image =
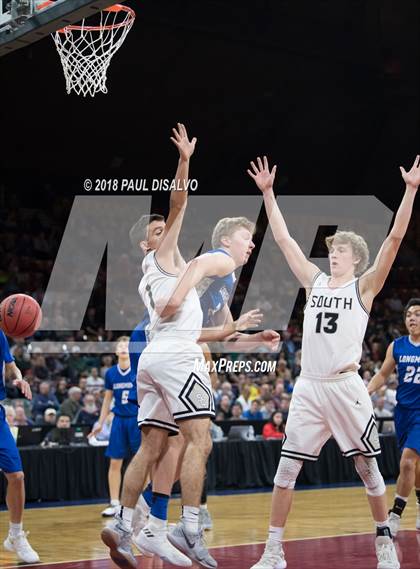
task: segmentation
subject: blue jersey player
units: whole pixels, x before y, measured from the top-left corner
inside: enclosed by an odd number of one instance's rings
[[[9,511],[10,520],[9,525],[9,533],[3,545],[7,551],[15,552],[20,560],[25,563],[39,563],[39,556],[30,545],[23,529],[22,523],[25,500],[24,474],[21,461],[17,447],[6,419],[4,407],[0,404],[0,467],[7,479],[8,483],[6,501]],[[29,384],[23,379],[20,371],[17,367],[10,352],[8,342],[4,333],[0,330],[0,402],[6,398],[5,377],[14,378],[13,385],[19,388],[25,397],[32,400],[32,394]]]
[[[111,409],[112,400],[115,400],[111,411],[114,415],[111,430],[109,443],[106,454],[110,459],[108,478],[110,493],[110,505],[101,513],[105,517],[110,517],[115,514],[119,505],[119,495],[121,483],[121,471],[123,460],[135,454],[140,447],[141,437],[137,422],[137,415],[138,411],[136,381],[136,370],[130,364],[129,344],[130,338],[125,335],[117,339],[116,352],[118,363],[106,371],[105,378],[105,395],[99,419],[89,436],[93,436],[100,432]]]
[[[415,485],[417,500],[417,511],[416,528],[420,530],[420,298],[411,298],[404,309],[405,325],[410,335],[400,337],[389,345],[385,359],[381,368],[368,385],[368,392],[372,393],[384,385],[388,376],[397,368],[398,375],[397,402],[394,412],[395,427],[399,447],[402,452],[400,464],[400,474],[397,481],[396,493],[393,506],[390,512],[390,528],[393,535],[397,534],[399,528],[401,517],[408,500],[409,495]]]

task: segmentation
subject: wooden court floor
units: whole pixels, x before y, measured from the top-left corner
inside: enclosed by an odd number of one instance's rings
[[[290,569],[323,566],[314,562],[314,555],[329,555],[328,569],[347,569],[347,560],[349,569],[376,567],[373,546],[373,526],[370,518],[364,489],[360,487],[348,487],[297,491],[285,535],[285,548]],[[99,535],[105,521],[99,514],[105,505],[89,505],[30,509],[25,512],[25,530],[30,531],[30,542],[40,555],[42,564],[58,564],[67,569],[107,569],[113,566],[107,555],[107,548],[102,544]],[[213,554],[219,561],[219,569],[248,568],[257,560],[262,550],[261,542],[265,542],[270,508],[270,493],[255,493],[218,496],[210,496],[208,504],[214,521],[214,529],[206,534],[208,547],[214,547]],[[415,532],[415,497],[413,493],[404,514],[402,524],[404,530],[399,538],[401,553],[406,552],[401,569],[420,568],[420,532]],[[0,545],[0,569],[16,567],[16,559],[14,555],[4,551]],[[139,568],[151,569],[171,567],[158,560],[152,560],[139,557]],[[173,499],[170,506],[170,522],[176,522],[180,509],[180,499]],[[7,512],[0,512],[0,533],[2,542],[8,527]],[[391,504],[395,487],[387,486],[388,497]],[[346,563],[340,556],[346,554]],[[350,542],[350,537],[355,542],[353,547]],[[360,554],[367,549],[366,556]]]

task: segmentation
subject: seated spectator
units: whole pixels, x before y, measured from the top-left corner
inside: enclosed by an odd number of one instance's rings
[[[78,386],[81,390],[82,394],[82,398],[84,397],[88,390],[87,385],[88,373],[86,372],[82,372],[79,377]]]
[[[243,418],[243,411],[242,406],[239,401],[235,401],[231,408],[231,415],[230,419],[233,420],[242,420]]]
[[[215,401],[217,406],[220,402],[221,398],[225,395],[229,396],[229,401],[232,402],[234,397],[234,395],[232,389],[232,385],[229,381],[225,381],[221,384],[221,388],[217,390],[217,391],[215,395]]]
[[[60,406],[58,401],[54,394],[51,391],[51,387],[49,381],[42,381],[39,386],[39,393],[35,395],[33,399],[32,412],[33,418],[37,421],[41,420],[42,421],[44,413],[47,408],[54,408],[58,410]]]
[[[32,364],[33,372],[34,376],[42,380],[50,380],[51,376],[50,372],[46,364],[44,356],[39,354],[35,354],[32,358]]]
[[[284,439],[284,430],[283,417],[281,411],[274,411],[271,416],[270,420],[264,425],[263,432],[263,439]]]
[[[217,412],[218,417],[222,417],[223,418],[217,420],[226,420],[230,419],[232,414],[231,411],[231,403],[230,399],[228,395],[223,395],[220,400]]]
[[[9,427],[13,437],[15,441],[16,441],[18,433],[18,428],[15,424],[15,417],[16,415],[14,407],[10,405],[5,405],[4,407],[5,411],[5,415],[6,421]]]
[[[376,402],[376,405],[374,409],[374,413],[377,418],[388,418],[393,417],[393,413],[385,408],[385,397],[379,397]],[[394,433],[395,431],[394,421],[384,421],[382,424],[382,430],[380,427],[379,432],[384,434],[388,433]]]
[[[87,378],[87,385],[88,391],[92,391],[94,389],[99,388],[103,388],[105,383],[103,378],[99,375],[98,369],[97,367],[93,367],[90,369],[90,373]]]
[[[77,424],[88,425],[94,426],[99,417],[100,412],[96,405],[94,395],[87,392],[83,400],[83,407],[79,411],[75,417],[73,422]]]
[[[30,426],[34,425],[34,422],[27,417],[23,406],[16,406],[15,411],[15,420],[14,425],[17,426]]]
[[[60,407],[60,413],[70,417],[71,421],[73,421],[78,412],[81,408],[80,400],[82,395],[82,393],[79,387],[74,386],[69,389],[68,394],[68,399],[64,400]]]
[[[56,424],[57,417],[57,413],[55,409],[53,408],[48,408],[44,413],[43,421],[43,425],[47,425],[48,426],[52,425],[55,426]]]
[[[263,415],[263,419],[266,420],[270,419],[274,411],[276,411],[276,407],[275,403],[273,399],[268,399],[264,404],[261,409],[262,415]]]
[[[63,442],[63,429],[69,429],[71,425],[71,417],[65,414],[62,414],[58,417],[56,426],[48,432],[41,444],[43,446],[57,445]]]
[[[263,420],[263,416],[261,410],[260,411],[261,406],[260,402],[257,398],[251,402],[250,408],[246,411],[243,414],[244,419],[249,420]]]
[[[248,384],[244,384],[241,388],[240,396],[238,397],[237,401],[241,404],[243,411],[247,411],[249,409],[251,401],[251,397],[250,396],[251,392],[250,387]]]
[[[56,388],[55,395],[60,405],[62,404],[64,400],[68,398],[67,380],[63,378],[59,380]]]
[[[287,394],[284,394],[281,399],[280,406],[279,410],[280,410],[283,416],[283,421],[286,422],[287,420],[290,404],[291,396]]]

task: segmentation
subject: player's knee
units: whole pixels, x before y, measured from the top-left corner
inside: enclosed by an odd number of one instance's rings
[[[23,471],[19,471],[17,472],[9,473],[5,473],[7,479],[9,484],[19,484],[23,482],[24,480],[24,475]]]
[[[411,457],[402,457],[400,463],[400,472],[403,474],[410,474],[416,470],[416,465],[417,461],[416,458],[409,456]]]
[[[278,468],[274,480],[274,484],[280,488],[285,489],[294,489],[296,481],[303,464],[303,461],[299,460],[291,459],[287,457],[282,457],[279,462]]]
[[[371,496],[380,496],[384,494],[386,490],[385,484],[382,476],[379,470],[377,462],[375,458],[359,455],[354,457],[354,461],[356,470],[363,482],[366,490],[366,493]]]

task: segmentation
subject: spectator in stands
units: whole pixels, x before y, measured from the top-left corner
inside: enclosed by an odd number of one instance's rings
[[[19,405],[20,406],[16,406],[15,411],[15,418],[14,425],[17,426],[30,426],[34,425],[34,422],[27,417],[25,412],[24,407]]]
[[[241,405],[244,412],[248,410],[251,402],[250,397],[251,392],[250,387],[248,384],[243,384],[241,390],[240,395],[237,400]]]
[[[87,372],[82,372],[79,377],[78,386],[81,390],[82,394],[82,398],[84,397],[88,390],[87,384],[88,374]]]
[[[70,417],[71,421],[74,419],[81,407],[80,398],[81,400],[82,393],[79,387],[74,386],[69,389],[68,393],[69,397],[61,404],[60,410],[60,414]]]
[[[42,381],[39,386],[39,393],[34,396],[33,400],[32,411],[32,415],[36,422],[38,421],[42,421],[44,413],[47,408],[52,407],[58,410],[60,406],[58,401],[54,394],[51,391],[50,382],[46,381]]]
[[[242,406],[239,401],[235,401],[232,406],[231,409],[231,415],[230,419],[233,420],[242,420],[243,418],[243,414],[242,416],[243,411]]]
[[[100,376],[104,378],[107,371],[113,364],[113,357],[110,355],[106,355],[102,357],[101,361]]]
[[[73,422],[79,424],[88,425],[93,426],[97,422],[100,413],[96,405],[94,395],[88,392],[83,399],[83,407],[79,411],[75,417]]]
[[[274,411],[271,416],[269,421],[264,426],[263,431],[263,435],[264,439],[284,439],[284,429],[283,416],[280,411]]]
[[[221,399],[224,395],[228,396],[230,403],[232,403],[234,396],[232,389],[232,384],[228,381],[224,381],[221,385],[220,389],[219,389],[215,395],[215,402],[217,406],[219,404]]]
[[[6,420],[9,426],[10,427],[14,427],[15,425],[16,412],[14,407],[11,405],[4,405],[5,413]]]
[[[57,425],[56,424],[57,417],[57,413],[55,409],[53,408],[49,408],[45,410],[43,420],[43,425],[48,426],[52,425],[53,426]]]
[[[276,410],[276,406],[274,400],[275,399],[268,399],[263,405],[261,409],[262,415],[263,415],[263,419],[266,420],[270,419],[272,415]]]
[[[49,369],[47,368],[44,356],[40,355],[41,354],[37,354],[32,357],[32,363],[33,375],[41,380],[49,380],[51,376]]]
[[[226,420],[230,419],[232,415],[231,410],[231,403],[230,399],[228,395],[223,395],[220,400],[218,407],[217,412],[218,417],[221,417],[217,420]]]
[[[273,394],[273,399],[277,409],[279,409],[281,404],[281,400],[282,398],[285,393],[284,380],[281,378],[276,382]]]
[[[62,414],[58,417],[56,426],[49,431],[41,444],[43,446],[48,446],[57,445],[63,442],[64,437],[62,433],[63,429],[69,429],[71,425],[71,417],[65,414]]]
[[[243,415],[244,419],[249,420],[263,420],[263,416],[261,410],[261,405],[260,400],[256,399],[254,399],[251,403],[250,408],[246,411],[244,411]]]
[[[61,378],[58,382],[55,393],[55,395],[60,405],[62,404],[64,400],[68,398],[67,380],[63,378]]]
[[[289,411],[291,397],[287,394],[284,394],[281,399],[280,406],[279,410],[281,411],[283,417],[283,421],[286,423]]]
[[[260,388],[260,393],[259,398],[263,404],[267,401],[271,399],[272,399],[272,386],[268,383],[263,383]]]
[[[103,378],[99,375],[98,369],[97,367],[93,367],[90,369],[90,373],[87,378],[87,385],[88,391],[92,391],[94,389],[99,388],[103,388],[105,383]]]
[[[374,408],[374,413],[377,418],[389,418],[393,417],[393,413],[385,408],[385,397],[378,397],[376,401],[376,405]],[[390,433],[394,433],[395,431],[394,421],[384,421],[382,424],[382,428],[379,428],[379,432],[383,434]]]

